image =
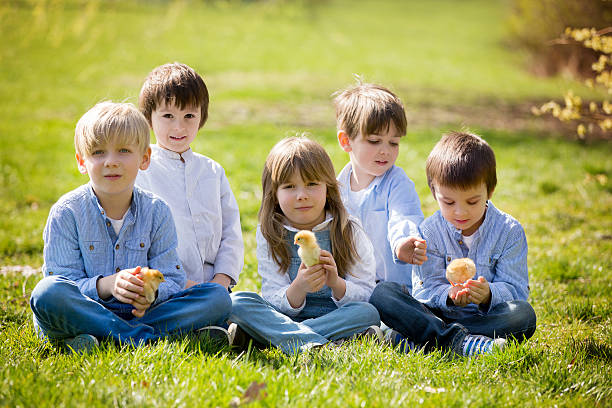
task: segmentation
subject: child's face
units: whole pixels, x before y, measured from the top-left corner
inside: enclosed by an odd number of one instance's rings
[[[463,236],[469,236],[476,232],[484,220],[486,209],[486,204],[489,197],[487,193],[486,184],[483,182],[479,185],[465,190],[457,188],[434,184],[435,198],[445,219],[458,229],[462,230]]]
[[[341,147],[349,154],[351,161],[354,175],[358,183],[361,188],[366,187],[375,178],[383,174],[393,166],[397,158],[399,151],[399,144],[401,136],[394,125],[391,121],[387,130],[379,132],[378,134],[360,135],[351,141],[344,132],[339,132],[338,136]]]
[[[89,175],[93,188],[101,203],[108,199],[131,199],[134,183],[139,169],[146,170],[150,162],[151,150],[148,146],[145,154],[141,153],[140,147],[136,144],[125,144],[112,141],[108,143],[96,146],[91,152],[82,157],[77,152],[76,156],[79,172]]]
[[[191,106],[180,109],[173,103],[159,105],[151,114],[151,120],[152,128],[155,134],[158,145],[164,149],[180,153],[184,152],[190,148],[190,144],[195,138],[198,133],[201,113],[200,108]]]
[[[318,181],[311,181],[305,182],[297,171],[289,180],[278,187],[277,192],[277,199],[283,213],[289,222],[294,228],[311,230],[315,226],[324,221],[325,217],[325,210],[327,187],[325,183]]]

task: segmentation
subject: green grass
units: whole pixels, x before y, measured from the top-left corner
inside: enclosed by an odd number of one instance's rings
[[[261,196],[260,173],[268,150],[283,136],[306,131],[326,147],[338,171],[348,159],[336,144],[331,93],[351,83],[353,72],[393,87],[405,103],[409,119],[408,135],[402,141],[398,162],[415,182],[426,217],[437,209],[425,181],[424,162],[442,132],[467,125],[484,136],[496,151],[499,183],[493,199],[497,206],[518,218],[528,234],[531,301],[538,315],[538,330],[531,340],[493,356],[471,360],[451,358],[440,353],[404,355],[381,345],[357,342],[335,351],[321,351],[288,358],[275,349],[237,354],[190,338],[133,349],[106,343],[90,356],[71,356],[40,343],[34,335],[28,303],[29,294],[40,278],[7,271],[0,276],[0,406],[235,406],[252,382],[266,383],[265,392],[251,406],[569,406],[610,406],[612,345],[610,291],[612,284],[612,147],[609,143],[577,144],[512,113],[535,102],[559,97],[567,86],[586,96],[594,93],[562,78],[533,78],[523,69],[524,55],[509,47],[505,22],[510,3],[481,0],[415,2],[283,1],[252,2],[142,2],[41,0],[0,2],[0,265],[42,265],[42,231],[50,206],[64,193],[87,181],[76,169],[72,141],[75,122],[90,106],[103,99],[135,101],[141,82],[153,66],[176,60],[192,65],[203,74],[211,92],[210,118],[192,147],[224,165],[240,207],[246,262],[237,290],[259,290],[254,235]]]

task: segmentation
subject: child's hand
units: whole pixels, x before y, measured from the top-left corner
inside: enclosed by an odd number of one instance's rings
[[[229,276],[222,273],[217,273],[217,275],[216,273],[211,281],[210,279],[210,283],[216,283],[221,285],[227,289],[228,289],[231,283],[231,279]]]
[[[476,304],[488,304],[491,299],[491,294],[490,287],[488,282],[483,276],[479,276],[478,280],[468,280],[464,286],[468,288],[469,292],[468,296],[469,302]]]
[[[141,267],[139,265],[138,267],[124,270],[122,270],[116,274],[115,285],[113,289],[113,296],[124,303],[132,304],[133,307],[132,314],[138,318],[142,317],[151,304],[144,295],[144,282],[140,276]],[[135,291],[130,292],[126,290],[127,295],[123,296],[130,301],[125,301],[117,297],[115,293],[117,287],[123,284],[124,288],[126,286]]]
[[[463,307],[467,306],[469,303],[469,289],[464,287],[463,285],[456,285],[449,288],[448,296],[453,302],[456,306]]]
[[[332,289],[332,293],[335,299],[339,300],[343,298],[346,291],[346,283],[338,274],[337,267],[334,259],[331,253],[325,250],[321,250],[320,257],[320,261],[323,266],[326,273],[326,279],[325,283],[328,287]]]
[[[306,267],[302,262],[298,270],[298,274],[294,282],[298,281],[297,285],[303,290],[307,293],[312,293],[320,290],[325,284],[327,277],[323,264],[317,264],[310,267]]]
[[[408,237],[403,239],[397,247],[396,251],[396,255],[399,260],[412,264],[420,265],[424,263],[427,259],[426,252],[427,246],[426,241],[418,237]]]

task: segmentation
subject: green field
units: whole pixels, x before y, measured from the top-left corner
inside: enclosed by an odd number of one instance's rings
[[[580,144],[557,132],[554,125],[525,115],[531,105],[560,96],[567,87],[582,95],[594,95],[568,78],[535,78],[526,71],[526,55],[510,46],[506,23],[511,3],[504,1],[282,1],[105,1],[0,1],[0,406],[185,406],[234,406],[249,402],[239,398],[253,381],[267,386],[249,406],[290,407],[339,406],[610,406],[612,345],[610,290],[612,286],[612,145],[608,142]],[[102,100],[135,102],[143,79],[154,66],[173,61],[188,63],[202,73],[211,94],[210,118],[192,147],[223,164],[239,204],[245,245],[245,267],[236,290],[259,290],[254,235],[261,196],[260,175],[268,150],[282,137],[305,131],[326,147],[338,171],[348,159],[336,144],[332,93],[354,82],[353,73],[393,88],[406,105],[409,132],[402,141],[398,163],[416,183],[426,217],[437,209],[425,182],[424,162],[442,132],[467,127],[483,136],[497,152],[499,182],[493,200],[496,206],[515,216],[525,228],[529,245],[531,300],[538,317],[538,329],[532,339],[498,354],[477,359],[456,359],[440,354],[402,354],[384,346],[359,341],[339,349],[286,357],[276,350],[256,351],[240,354],[193,340],[166,342],[134,349],[107,344],[89,356],[72,356],[44,346],[35,338],[28,304],[29,294],[41,276],[9,271],[9,266],[42,266],[42,231],[50,207],[60,195],[88,181],[75,166],[73,140],[75,122],[89,107]]]

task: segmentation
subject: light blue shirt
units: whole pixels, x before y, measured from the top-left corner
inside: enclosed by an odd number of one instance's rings
[[[64,195],[52,207],[43,233],[44,245],[44,264],[42,269],[45,276],[60,275],[74,281],[84,295],[102,304],[113,311],[128,312],[133,308],[131,305],[122,303],[113,297],[105,301],[99,297],[96,286],[97,280],[122,270],[141,266],[156,269],[163,273],[165,281],[160,284],[155,304],[163,301],[184,288],[186,282],[185,274],[176,252],[177,240],[174,223],[168,206],[158,197],[135,186],[131,204],[119,233],[115,233],[111,223],[89,183]]]
[[[469,249],[462,240],[462,232],[444,219],[439,210],[420,225],[421,236],[427,240],[427,253],[428,259],[423,265],[414,267],[413,280],[413,296],[427,306],[441,310],[445,316],[454,319],[464,318],[479,313],[485,313],[489,310],[472,303],[462,308],[447,302],[450,285],[445,275],[446,267],[453,259],[467,257],[472,259],[476,265],[476,278],[483,276],[489,283],[492,296],[489,309],[501,303],[513,300],[526,300],[529,293],[527,259],[527,243],[524,231],[518,221],[511,216],[497,209],[489,200],[485,218],[474,241]]]
[[[397,259],[395,248],[401,239],[411,236],[418,236],[418,226],[424,219],[420,205],[420,201],[413,182],[409,179],[404,170],[394,165],[382,175],[375,178],[365,190],[355,193],[350,190],[350,179],[352,172],[352,165],[350,161],[339,174],[338,178],[342,200],[350,214],[360,220],[373,245],[376,259],[376,280],[396,282],[411,286],[412,266]]]

